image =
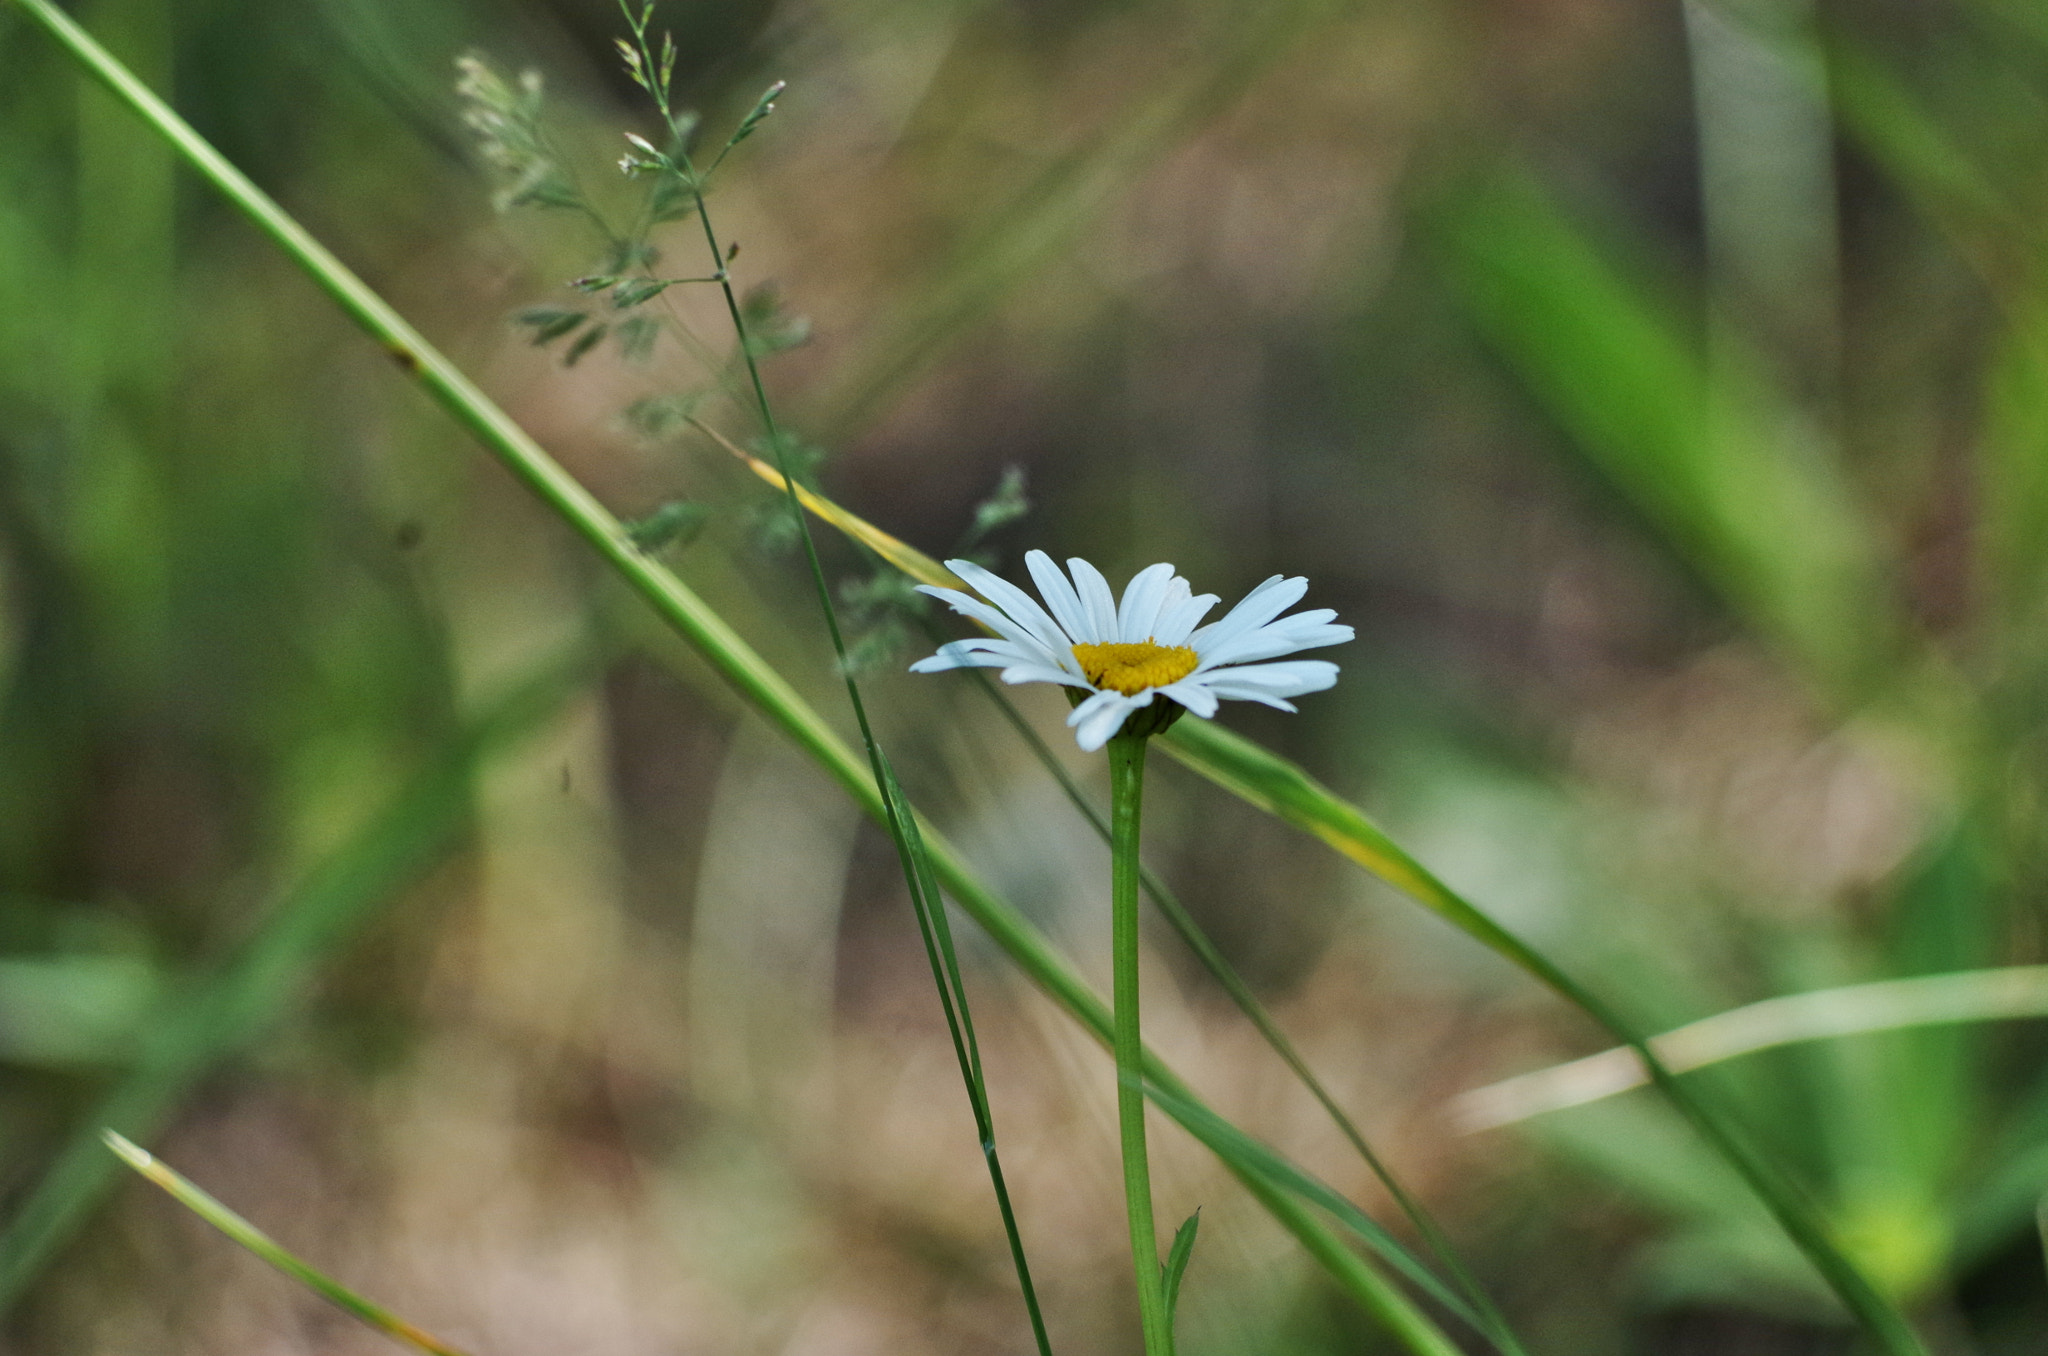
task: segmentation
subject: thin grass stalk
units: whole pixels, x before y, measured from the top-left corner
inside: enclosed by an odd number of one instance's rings
[[[1142,1084],[1144,1049],[1141,1036],[1138,871],[1146,735],[1118,734],[1107,746],[1112,788],[1112,902],[1114,1053],[1118,1076],[1117,1098],[1120,1144],[1129,1229],[1145,1349],[1149,1356],[1173,1356],[1172,1316],[1167,1309],[1156,1235],[1145,1126],[1145,1097]]]
[[[892,821],[902,829],[916,867],[910,884],[913,906],[974,1115],[976,1128],[1037,1345],[1042,1353],[1050,1353],[1050,1343],[996,1145],[993,1122],[976,1034],[945,907],[917,821],[885,756],[881,760]]]
[[[894,777],[872,729],[813,534],[787,467],[787,447],[766,393],[751,335],[731,280],[727,253],[716,233],[703,189],[705,175],[716,169],[751,124],[773,107],[770,101],[782,86],[773,87],[704,173],[699,173],[679,142],[678,155],[691,188],[692,201],[747,372],[756,410],[785,486],[790,515],[798,531],[830,643],[886,815],[886,821],[928,950],[935,930],[945,927],[942,899],[921,889],[931,871],[910,819],[900,812],[901,795],[892,792]],[[953,1037],[980,1145],[996,1197],[1039,1356],[1052,1356],[1049,1339],[999,1157],[992,1115],[971,1025],[968,996],[955,961],[948,969],[934,962],[934,977]],[[645,11],[634,31],[645,51]],[[952,961],[949,935],[944,958]],[[664,92],[662,113],[670,117]]]
[[[636,548],[622,524],[409,324],[49,0],[12,0],[22,11],[173,148],[280,248],[437,403],[587,542],[638,595],[745,699],[818,763],[875,821],[886,822],[887,807],[869,771],[815,710],[714,611],[672,573]],[[1038,986],[1106,1047],[1113,1036],[1109,1010],[1026,917],[986,888],[945,841],[921,825],[933,872],[940,884]],[[1234,1166],[1230,1169],[1272,1216],[1309,1250],[1352,1297],[1418,1356],[1458,1356],[1458,1350],[1436,1326],[1294,1198]],[[1167,1065],[1148,1050],[1143,1071],[1150,1082],[1197,1100]]]
[[[126,1164],[237,1245],[373,1329],[430,1356],[464,1356],[464,1353],[335,1281],[295,1255],[198,1186],[114,1130],[102,1130],[103,1143]]]

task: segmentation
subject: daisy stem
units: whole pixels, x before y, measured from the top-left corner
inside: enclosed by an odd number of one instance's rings
[[[1167,1306],[1156,1238],[1145,1128],[1144,1053],[1140,1024],[1138,895],[1140,882],[1139,849],[1143,778],[1147,736],[1119,734],[1107,743],[1112,789],[1113,1049],[1118,1075],[1118,1115],[1125,1190],[1143,1336],[1146,1356],[1173,1356],[1172,1318]]]

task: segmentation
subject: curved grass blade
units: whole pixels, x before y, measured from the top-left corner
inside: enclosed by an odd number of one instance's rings
[[[145,1140],[158,1134],[185,1094],[209,1069],[260,1034],[287,1006],[323,958],[348,942],[378,908],[447,852],[470,814],[472,773],[483,762],[539,728],[588,674],[591,657],[580,647],[501,699],[427,762],[418,776],[358,832],[313,867],[277,904],[227,967],[170,1007],[130,1068],[72,1134],[0,1232],[0,1314],[7,1311],[103,1196],[117,1170],[100,1145],[98,1127],[107,1126]]]
[[[195,1184],[117,1132],[106,1128],[101,1133],[104,1142],[121,1160],[238,1245],[370,1327],[431,1356],[461,1356],[465,1354],[341,1285],[294,1255]]]
[[[886,822],[886,807],[871,773],[821,716],[722,618],[667,568],[639,552],[624,525],[416,330],[81,29],[45,0],[11,0],[90,74],[145,121],[278,246],[439,405],[594,549],[609,566],[738,693],[818,763],[876,822]],[[1108,1008],[1023,914],[986,888],[949,846],[920,821],[934,876],[942,887],[1044,992],[1106,1047],[1112,1031]],[[1238,1174],[1245,1186],[1359,1304],[1418,1356],[1459,1356],[1455,1345],[1296,1199],[1259,1179]],[[1147,1051],[1146,1078],[1192,1098],[1165,1063]]]
[[[2018,966],[1880,981],[1776,997],[1716,1014],[1650,1038],[1647,1043],[1672,1073],[1684,1073],[1730,1059],[1795,1043],[1930,1026],[2048,1016],[2048,966]],[[1453,1102],[1454,1115],[1468,1132],[1496,1128],[1556,1110],[1588,1103],[1647,1084],[1651,1080],[1635,1050],[1622,1046],[1468,1091]]]

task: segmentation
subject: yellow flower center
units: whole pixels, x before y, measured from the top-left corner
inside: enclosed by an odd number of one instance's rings
[[[1184,646],[1163,646],[1149,641],[1139,643],[1080,643],[1072,646],[1072,652],[1089,681],[1099,688],[1115,690],[1127,696],[1175,682],[1193,672],[1200,662],[1195,650]]]

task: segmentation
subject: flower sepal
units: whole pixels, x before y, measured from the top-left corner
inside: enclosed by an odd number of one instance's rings
[[[1144,738],[1163,733],[1187,713],[1187,708],[1173,701],[1155,700],[1148,705],[1138,708],[1126,720],[1113,738]],[[1064,692],[1071,707],[1077,707],[1091,695],[1088,691],[1068,688]]]

